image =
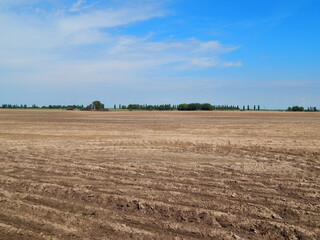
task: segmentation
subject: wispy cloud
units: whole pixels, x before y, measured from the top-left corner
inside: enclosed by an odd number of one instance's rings
[[[83,5],[85,1],[83,0],[79,0],[73,4],[71,8],[69,8],[69,11],[72,12],[76,12],[81,10],[82,9],[82,5]]]
[[[177,71],[196,70],[218,66],[223,67],[239,67],[243,63],[220,60],[220,55],[236,50],[236,46],[225,45],[218,41],[202,41],[194,38],[174,40],[155,41],[152,35],[146,32],[145,36],[135,36],[123,33],[116,29],[149,20],[153,18],[165,17],[166,10],[160,5],[152,2],[119,7],[97,7],[80,0],[75,2],[65,9],[57,8],[47,9],[45,14],[40,11],[32,10],[37,8],[30,0],[29,4],[34,7],[29,12],[23,14],[13,10],[0,12],[0,31],[4,33],[0,39],[0,75],[5,76],[0,79],[4,81],[67,81],[73,82],[78,81],[128,81],[138,79],[146,75],[150,76],[151,71],[164,75],[169,71],[173,72]]]
[[[269,81],[267,82],[266,82],[262,85],[269,87],[309,87],[313,86],[318,85],[319,82],[313,81]]]

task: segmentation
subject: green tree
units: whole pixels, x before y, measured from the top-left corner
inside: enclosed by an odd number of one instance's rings
[[[289,111],[304,111],[304,107],[296,106],[292,106],[294,107],[290,107],[286,110]]]
[[[98,110],[103,110],[104,108],[104,104],[103,104],[99,101],[93,101],[92,106],[93,109]]]
[[[213,110],[213,106],[209,103],[205,103],[201,104],[201,110]]]
[[[178,106],[178,110],[184,111],[188,110],[188,104],[184,104],[186,103],[182,104],[179,104]]]

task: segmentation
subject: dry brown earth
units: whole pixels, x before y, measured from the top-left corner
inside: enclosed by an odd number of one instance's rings
[[[62,111],[0,110],[0,239],[97,239],[273,239],[320,239],[320,113],[250,112],[94,112]]]

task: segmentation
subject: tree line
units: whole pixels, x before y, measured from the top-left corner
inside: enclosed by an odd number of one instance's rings
[[[206,111],[217,110],[260,110],[260,105],[254,105],[251,109],[249,105],[245,106],[242,107],[244,108],[240,108],[239,105],[213,105],[209,103],[182,103],[184,104],[174,105],[167,104],[161,105],[150,105],[130,104],[126,106],[119,104],[119,108],[123,109],[138,110],[172,110],[189,111],[193,111],[202,110]],[[114,105],[115,110],[116,109],[116,105]]]
[[[292,111],[296,112],[296,111],[300,112],[304,111],[309,112],[316,112],[319,110],[315,107],[309,107],[305,109],[304,107],[300,106],[295,106],[291,107],[288,107],[287,111]]]
[[[208,111],[213,110],[240,110],[239,106],[229,105],[213,105],[209,103],[188,103],[190,104],[183,103],[185,104],[180,104],[177,109],[183,111],[191,111],[204,110]]]
[[[239,105],[235,106],[236,105],[213,105],[209,103],[184,103],[182,104],[177,105],[165,104],[160,105],[136,104],[130,104],[127,106],[119,104],[118,110],[119,109],[140,110],[172,110],[189,111],[206,110],[204,111],[216,110],[260,110],[260,105],[254,105],[253,109],[251,109],[249,105],[247,107],[243,106],[243,109],[240,108]],[[116,105],[114,105],[114,109],[118,109]]]
[[[141,110],[146,110],[150,111],[154,110],[163,111],[173,110],[186,111],[198,111],[229,110],[247,111],[250,110],[256,111],[260,111],[260,105],[255,105],[250,107],[250,105],[244,105],[240,108],[239,105],[213,105],[209,103],[184,103],[177,105],[166,104],[156,105],[140,104],[118,105],[114,104],[114,109]],[[7,109],[51,109],[74,110],[84,110],[88,111],[95,110],[101,111],[102,110],[106,111],[105,105],[99,101],[94,101],[85,107],[82,105],[52,105],[44,106],[40,107],[35,104],[28,106],[25,104],[16,105],[18,104],[4,104],[0,105],[0,108]],[[316,112],[319,110],[315,107],[310,107],[306,108],[299,106],[295,106],[291,107],[288,107],[287,111],[301,111]]]
[[[29,106],[25,104],[19,104],[21,105],[13,104],[2,104],[0,107],[0,108],[7,109],[84,109],[84,106],[82,105],[56,105],[40,106],[42,107],[35,105],[37,104],[33,104]]]

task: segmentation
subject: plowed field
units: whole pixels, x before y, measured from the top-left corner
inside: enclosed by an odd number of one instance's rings
[[[320,113],[251,112],[127,112],[116,111],[104,112],[9,110],[0,110],[0,239],[93,239],[251,239],[320,239]]]

